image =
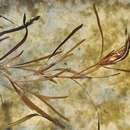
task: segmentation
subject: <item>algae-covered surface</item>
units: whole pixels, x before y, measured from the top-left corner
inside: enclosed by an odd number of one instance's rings
[[[20,62],[36,58],[42,55],[45,55],[52,52],[65,38],[74,28],[83,23],[83,27],[70,38],[60,49],[64,52],[81,40],[85,38],[87,40],[73,51],[73,55],[64,60],[54,68],[62,67],[67,68],[72,68],[77,71],[79,71],[94,64],[99,60],[101,49],[101,37],[93,7],[94,2],[95,3],[100,19],[104,36],[104,51],[103,55],[105,55],[112,51],[117,49],[124,45],[126,37],[125,33],[126,27],[129,34],[130,20],[130,4],[129,0],[77,0],[0,0],[0,14],[5,16],[12,20],[15,24],[12,24],[0,18],[0,26],[2,26],[1,30],[17,26],[22,24],[22,17],[25,12],[28,19],[35,16],[40,15],[40,19],[29,27],[29,34],[27,39],[23,46],[20,47],[18,51],[24,50],[23,54],[20,58]],[[97,113],[99,113],[100,121],[100,130],[130,130],[130,88],[129,72],[119,72],[121,74],[107,78],[89,78],[77,80],[82,86],[79,85],[75,82],[69,79],[56,79],[57,84],[47,81],[39,82],[35,84],[24,85],[29,89],[39,92],[44,95],[57,96],[67,95],[70,97],[63,99],[56,99],[49,102],[70,121],[64,121],[65,130],[98,130],[98,118]],[[6,128],[9,123],[13,122],[30,113],[33,113],[22,101],[5,78],[0,77],[0,93],[5,104],[3,107],[1,104],[0,113],[0,130],[9,130]],[[12,127],[11,130],[63,130],[42,117],[35,117],[27,121]],[[7,50],[15,45],[24,35],[24,30],[16,33],[9,34],[10,38],[0,43],[0,55],[4,55]],[[112,74],[118,73],[118,71],[101,68],[88,76],[94,76],[101,77]],[[30,97],[38,106],[53,117],[57,117],[60,121],[61,119],[43,103],[40,100]],[[129,54],[127,58],[117,64],[112,66],[116,68],[130,69]],[[51,60],[55,60],[53,57]]]

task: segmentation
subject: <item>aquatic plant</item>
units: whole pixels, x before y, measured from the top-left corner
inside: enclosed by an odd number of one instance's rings
[[[23,20],[23,24],[20,26],[13,28],[0,32],[0,38],[1,36],[0,42],[9,38],[9,36],[5,36],[5,35],[23,30],[25,30],[25,32],[24,36],[20,42],[19,42],[2,56],[0,58],[0,73],[1,77],[6,77],[7,81],[9,81],[9,82],[11,86],[27,107],[32,110],[36,112],[32,114],[29,114],[14,122],[7,125],[11,126],[16,125],[23,122],[28,120],[34,117],[43,117],[54,123],[56,125],[62,128],[65,128],[61,120],[59,120],[51,115],[50,115],[45,112],[44,113],[44,108],[42,109],[38,106],[31,100],[29,96],[33,96],[39,99],[44,103],[55,113],[64,121],[69,121],[69,119],[63,115],[52,106],[49,102],[49,100],[54,99],[64,99],[68,97],[69,96],[55,96],[57,97],[46,96],[32,90],[26,88],[29,82],[30,83],[34,83],[48,81],[52,82],[56,84],[57,83],[56,79],[61,79],[66,78],[70,79],[74,81],[81,86],[79,82],[75,79],[97,78],[107,78],[109,77],[118,75],[120,73],[113,73],[115,74],[99,77],[94,76],[92,77],[87,75],[103,67],[109,69],[119,70],[120,71],[129,72],[129,70],[116,68],[111,68],[107,66],[115,64],[123,60],[128,56],[130,44],[129,45],[130,38],[129,40],[129,36],[126,32],[126,40],[125,45],[121,46],[119,49],[110,51],[110,53],[109,53],[104,56],[103,57],[104,47],[104,37],[100,21],[100,16],[99,18],[98,12],[95,5],[93,5],[93,7],[97,20],[98,25],[102,40],[102,44],[100,57],[99,62],[95,64],[82,70],[76,70],[69,68],[52,68],[54,67],[65,59],[73,55],[72,51],[79,46],[86,40],[84,39],[83,39],[75,44],[75,45],[66,52],[59,51],[60,48],[83,26],[82,24],[78,26],[73,30],[71,32],[54,50],[51,54],[50,54],[26,61],[22,62],[17,62],[23,54],[24,50],[20,50],[20,53],[19,53],[15,55],[12,54],[17,52],[15,51],[20,48],[25,42],[29,34],[28,29],[29,25],[30,26],[41,17],[37,16],[27,21],[26,19],[26,15],[24,15]],[[18,71],[20,70],[24,71],[23,72],[17,76],[13,76],[12,71]],[[58,56],[54,62],[50,63],[48,62],[54,57]],[[0,16],[9,22],[10,22],[14,24],[15,23],[3,16]],[[98,115],[98,130],[100,130],[100,120]],[[46,61],[47,65],[43,65],[42,61]],[[25,72],[29,73],[29,75],[23,75],[24,72]],[[95,106],[96,110],[98,109]]]

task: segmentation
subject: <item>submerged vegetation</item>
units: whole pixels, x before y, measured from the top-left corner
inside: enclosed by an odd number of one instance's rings
[[[108,78],[113,76],[117,76],[121,73],[115,73],[110,75],[100,76],[90,76],[90,74],[94,72],[99,70],[100,68],[111,69],[122,72],[130,72],[130,70],[123,68],[114,68],[108,66],[115,65],[119,62],[123,61],[128,56],[130,47],[130,36],[125,28],[125,38],[126,36],[125,44],[118,49],[110,51],[109,53],[104,56],[104,36],[101,24],[99,15],[95,5],[93,5],[93,9],[97,20],[97,22],[101,36],[101,51],[99,60],[97,63],[82,70],[76,70],[72,68],[61,68],[56,65],[60,64],[63,61],[69,57],[73,55],[73,50],[85,42],[85,38],[80,41],[67,50],[64,54],[60,49],[69,39],[83,27],[83,24],[80,25],[73,29],[59,45],[55,48],[53,52],[47,55],[41,56],[37,58],[28,60],[23,62],[19,60],[22,56],[25,50],[21,50],[21,46],[25,43],[29,35],[31,34],[28,29],[33,24],[40,19],[40,16],[33,17],[29,20],[26,19],[26,15],[24,13],[23,20],[23,24],[19,26],[9,29],[0,32],[0,40],[1,44],[4,40],[11,38],[7,34],[20,32],[22,30],[26,31],[23,37],[13,48],[8,50],[5,54],[0,57],[0,79],[5,78],[9,82],[10,86],[17,94],[24,103],[30,110],[34,111],[34,113],[28,114],[25,116],[14,122],[9,121],[7,124],[7,128],[12,127],[28,120],[34,117],[41,117],[45,118],[61,128],[65,128],[64,122],[69,123],[69,119],[66,117],[48,102],[51,100],[58,99],[67,99],[69,95],[65,95],[51,96],[44,95],[32,89],[25,88],[31,83],[33,84],[41,82],[48,81],[57,84],[57,79],[71,79],[82,88],[82,84],[77,80],[82,79],[87,79],[98,78]],[[60,120],[45,112],[44,108],[40,108],[31,98],[32,96],[38,99],[42,102],[46,104],[53,112],[59,116],[61,120]],[[87,94],[90,99],[92,104],[96,111],[98,120],[97,124],[98,130],[100,129],[101,116],[99,110],[100,108],[95,105],[88,92]],[[14,22],[0,14],[0,18],[4,19],[12,24],[16,24]],[[22,71],[17,77],[13,72],[17,72]],[[20,52],[18,54],[17,51],[19,48]],[[56,60],[51,62],[52,58]]]

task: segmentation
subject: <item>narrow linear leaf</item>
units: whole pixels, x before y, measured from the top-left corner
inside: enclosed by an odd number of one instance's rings
[[[67,121],[69,121],[69,119],[67,118],[59,112],[51,105],[46,101],[44,96],[37,94],[33,93],[34,95],[42,101],[51,109],[58,115],[63,119]],[[62,98],[63,98],[63,97],[62,96]],[[65,96],[65,98],[66,98],[66,97]]]
[[[78,26],[73,30],[72,31],[64,40],[63,40],[53,52],[49,58],[50,59],[57,51],[60,47],[64,45],[64,43],[66,43],[69,39],[70,37],[71,39],[71,35],[72,36],[84,25],[82,24]]]
[[[36,111],[38,113],[43,117],[54,123],[56,125],[60,127],[60,128],[64,128],[66,127],[57,120],[58,119],[53,118],[49,115],[46,113],[31,101],[24,93],[25,92],[19,91],[21,90],[16,87],[20,87],[17,83],[12,81],[9,79],[10,82],[19,96],[20,96],[22,100],[28,107],[29,108],[32,110]]]
[[[7,125],[10,126],[14,126],[22,123],[36,116],[41,116],[39,114],[33,113],[35,114],[30,114],[16,121],[9,124]]]
[[[0,58],[0,60],[2,60],[12,53],[20,47],[26,40],[28,35],[28,31],[27,27],[25,28],[26,32],[22,40],[18,43],[11,49]],[[23,17],[23,23],[24,21],[25,17],[24,19]],[[24,24],[25,24],[25,23],[24,22]]]

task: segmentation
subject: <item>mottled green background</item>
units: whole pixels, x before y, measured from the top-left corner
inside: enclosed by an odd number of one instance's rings
[[[81,24],[84,24],[83,28],[74,35],[61,49],[64,51],[68,50],[73,45],[85,37],[86,41],[79,47],[73,51],[74,55],[63,62],[58,66],[67,67],[71,67],[76,70],[80,70],[97,62],[99,58],[101,47],[101,39],[97,24],[95,15],[92,7],[93,3],[96,3],[104,34],[105,40],[104,55],[114,49],[116,49],[123,45],[125,40],[125,28],[127,27],[129,32],[130,22],[130,0],[58,0],[1,0],[0,13],[1,14],[9,18],[19,26],[22,22],[22,17],[25,12],[28,19],[39,14],[41,16],[40,20],[31,26],[29,28],[29,35],[27,41],[21,49],[25,49],[24,54],[21,58],[21,62],[30,58],[34,58],[52,52],[57,45],[77,26]],[[101,130],[130,130],[130,82],[129,78],[130,74],[122,72],[120,75],[104,79],[89,79],[79,80],[83,86],[82,88],[69,79],[59,79],[57,85],[50,82],[45,82],[30,86],[34,89],[39,90],[42,94],[55,96],[60,95],[69,95],[69,98],[62,100],[53,100],[51,103],[61,112],[70,119],[70,122],[65,122],[66,130],[97,130],[97,114],[91,102],[91,99],[98,108],[101,118]],[[0,93],[5,101],[12,102],[9,108],[12,122],[32,112],[25,106],[15,92],[8,88],[12,87],[1,78],[0,81]],[[60,129],[48,121],[42,118],[35,118],[12,128],[14,130],[60,130]],[[10,39],[0,43],[0,54],[2,55],[7,50],[14,45],[23,37],[24,31],[21,32],[10,34]],[[114,73],[116,71],[101,69],[91,75],[96,76],[102,76]],[[124,61],[116,65],[116,67],[130,69],[130,55]],[[7,124],[2,109],[0,109],[0,130],[5,130],[4,128]],[[49,110],[47,106],[38,100],[33,100],[47,112],[53,116],[55,116],[55,114]],[[0,24],[5,28],[9,28],[16,25],[8,23],[1,19]],[[87,93],[89,93],[89,98],[87,94]]]

